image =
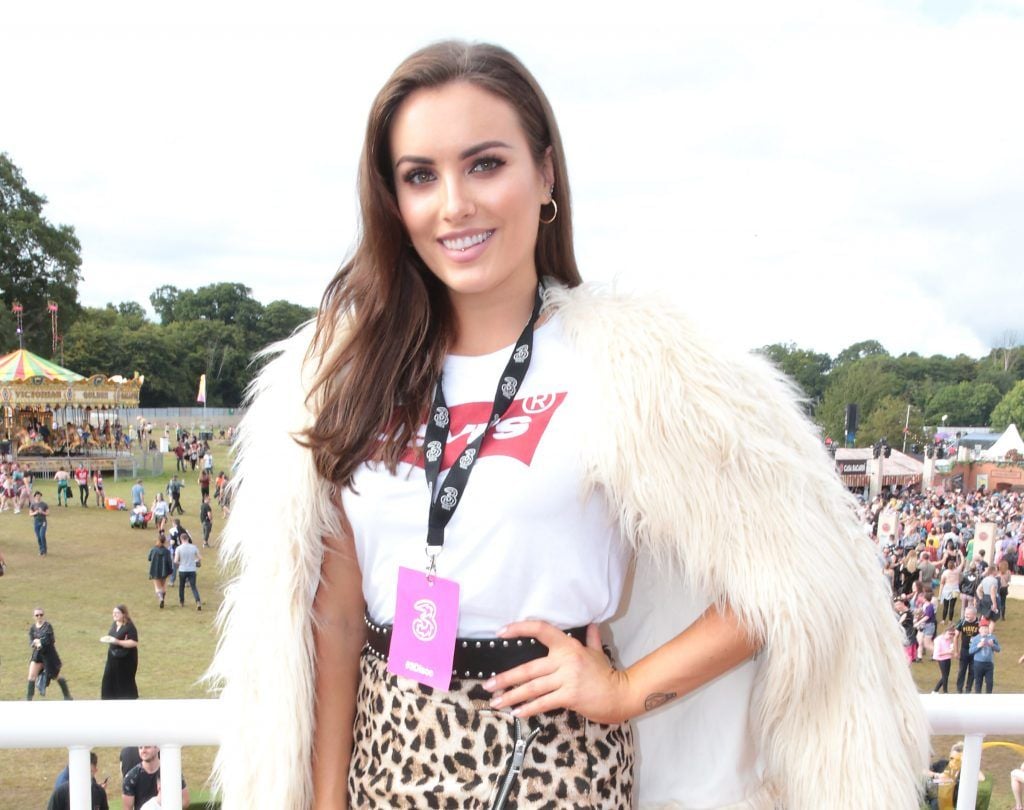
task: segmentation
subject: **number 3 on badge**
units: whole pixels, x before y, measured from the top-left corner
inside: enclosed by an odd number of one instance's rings
[[[418,613],[412,624],[413,635],[421,642],[431,642],[437,634],[436,611],[436,604],[430,599],[420,599],[414,603],[414,608]]]

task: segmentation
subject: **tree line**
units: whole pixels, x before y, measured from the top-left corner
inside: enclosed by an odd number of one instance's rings
[[[907,446],[927,444],[943,426],[989,426],[1000,431],[1013,422],[1024,430],[1024,349],[1009,332],[1002,347],[993,349],[987,356],[977,359],[965,355],[924,357],[914,352],[893,356],[876,340],[858,342],[840,352],[835,358],[790,344],[770,344],[758,350],[797,382],[805,394],[808,410],[825,435],[843,444],[846,404],[855,403],[859,406],[859,424],[855,446],[869,446],[884,438],[897,450],[903,446],[904,428],[908,421]]]
[[[81,374],[145,374],[141,403],[146,406],[178,405],[195,401],[199,376],[206,373],[208,405],[237,405],[255,372],[250,358],[264,346],[291,333],[296,326],[314,315],[316,310],[281,300],[262,305],[243,284],[220,282],[193,290],[161,285],[149,298],[160,322],[151,321],[136,301],[96,308],[81,306],[78,297],[81,269],[80,245],[72,226],[50,224],[42,213],[47,199],[29,188],[16,164],[0,152],[0,330],[4,349],[18,346],[18,320],[11,307],[21,305],[24,346]],[[1000,430],[1014,421],[1024,428],[1024,352],[1013,334],[1007,334],[1002,346],[979,360],[964,355],[923,357],[915,353],[891,356],[877,340],[861,341],[833,357],[791,344],[771,344],[758,350],[793,378],[804,391],[808,410],[827,436],[842,442],[846,404],[858,403],[861,418],[856,443],[865,447],[884,437],[900,448],[910,407],[908,445],[926,443],[942,423],[952,426],[991,426]],[[58,307],[63,340],[54,352],[48,310],[50,301]]]
[[[132,301],[98,307],[82,306],[77,290],[81,279],[81,246],[72,226],[51,224],[42,213],[47,199],[29,188],[20,170],[5,153],[0,153],[0,320],[1,349],[6,352],[19,347],[19,334],[25,348],[83,375],[143,374],[146,379],[141,392],[141,405],[151,407],[179,405],[195,402],[200,374],[207,376],[207,405],[236,406],[256,370],[251,361],[255,353],[272,342],[288,336],[297,326],[315,315],[315,309],[280,300],[265,305],[253,298],[251,289],[239,283],[214,283],[194,290],[162,285],[149,298],[160,322],[150,321],[141,305]],[[59,339],[55,347],[49,318],[55,305],[59,326]]]

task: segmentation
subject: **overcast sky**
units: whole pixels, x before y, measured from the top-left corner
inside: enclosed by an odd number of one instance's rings
[[[5,69],[0,104],[0,147],[21,167],[30,187],[48,197],[47,218],[74,226],[83,245],[81,300],[90,305],[147,298],[162,283],[189,289],[217,281],[244,282],[264,304],[279,297],[312,306],[356,237],[355,172],[368,105],[393,68],[413,49],[446,36],[492,41],[515,51],[546,88],[561,126],[573,192],[578,257],[584,277],[667,294],[702,322],[744,348],[785,341],[833,354],[857,340],[878,339],[892,352],[983,355],[1012,329],[1024,340],[1024,2],[876,2],[510,3],[248,3],[0,2],[0,48]]]

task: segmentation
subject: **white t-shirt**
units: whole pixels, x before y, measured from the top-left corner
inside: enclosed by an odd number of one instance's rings
[[[460,583],[459,637],[491,637],[508,622],[540,618],[564,629],[608,620],[618,609],[630,555],[599,491],[583,498],[581,452],[587,439],[580,428],[579,409],[586,406],[576,378],[577,361],[563,334],[561,321],[556,317],[535,329],[533,356],[525,380],[504,418],[489,430],[460,503],[446,530],[444,549],[437,561],[437,574]],[[394,621],[398,566],[424,570],[429,494],[422,465],[402,462],[393,476],[381,465],[363,464],[354,475],[354,488],[343,491],[343,505],[352,527],[369,615],[380,624]],[[480,357],[448,356],[442,381],[451,421],[441,478],[489,418],[495,391],[513,346]]]
[[[194,544],[183,542],[176,548],[175,555],[179,563],[179,572],[193,572],[197,570],[196,563],[199,558],[199,553]]]

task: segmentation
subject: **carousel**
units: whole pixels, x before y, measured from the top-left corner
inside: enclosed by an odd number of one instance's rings
[[[118,453],[127,451],[127,429],[121,428],[130,424],[131,412],[138,408],[143,378],[96,375],[85,377],[42,358],[27,350],[19,349],[0,358],[0,400],[3,422],[0,438],[0,450],[5,458],[17,459],[20,465],[44,471],[55,469],[72,456],[90,456],[90,467],[102,466],[105,459],[112,465]]]

